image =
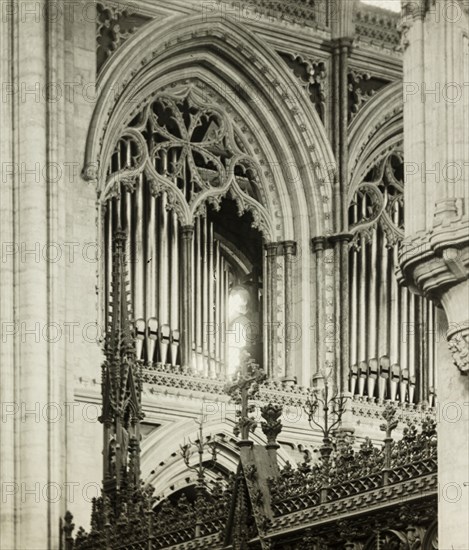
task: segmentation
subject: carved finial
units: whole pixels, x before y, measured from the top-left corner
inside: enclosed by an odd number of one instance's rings
[[[249,433],[254,431],[257,426],[257,422],[251,414],[255,409],[255,405],[248,402],[258,396],[259,384],[266,379],[266,374],[252,358],[248,352],[244,351],[241,362],[241,366],[237,373],[235,382],[226,386],[225,391],[232,399],[236,404],[241,405],[241,410],[238,410],[236,415],[238,419],[233,433],[237,436],[241,435],[241,440],[245,442],[249,440]]]
[[[261,427],[263,432],[267,438],[268,444],[276,444],[276,438],[280,433],[282,429],[282,425],[280,418],[282,414],[283,408],[281,405],[277,405],[270,403],[260,408],[261,416],[265,420],[261,422]]]
[[[65,550],[71,550],[73,547],[73,540],[72,533],[74,529],[75,525],[72,520],[73,520],[73,516],[70,511],[67,510],[66,514],[65,514],[62,527],[62,531],[64,535],[64,540],[65,544],[64,546]]]
[[[392,431],[396,428],[398,424],[398,420],[396,418],[397,410],[395,406],[390,403],[388,403],[383,411],[382,416],[386,422],[380,425],[380,430],[385,432],[387,438],[391,437]]]

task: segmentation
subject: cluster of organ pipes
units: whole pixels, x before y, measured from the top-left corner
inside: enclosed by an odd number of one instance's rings
[[[106,263],[106,288],[110,288],[112,268],[112,239],[119,227],[127,233],[127,249],[126,253],[131,300],[137,335],[137,353],[139,359],[175,366],[182,364],[181,350],[183,336],[183,316],[184,272],[187,266],[183,261],[183,243],[181,228],[175,211],[167,208],[168,199],[164,190],[156,197],[151,191],[151,187],[144,174],[140,174],[132,186],[122,181],[118,194],[108,200],[105,215]],[[228,320],[227,310],[231,279],[231,270],[223,252],[223,247],[215,237],[213,224],[204,216],[195,219],[189,265],[192,291],[188,297],[191,301],[191,349],[190,366],[206,376],[216,377],[224,371],[227,355],[227,343],[224,335]],[[111,169],[116,170],[123,166],[123,159],[128,157],[131,147],[121,141],[115,152]],[[156,162],[158,169],[167,174],[166,155],[162,154]]]
[[[350,357],[350,390],[352,394],[411,403],[427,401],[432,407],[435,403],[437,322],[434,305],[424,298],[412,293],[397,280],[396,271],[398,264],[398,240],[391,240],[378,222],[366,232],[357,234],[350,249],[349,258],[350,310],[349,327]],[[365,194],[356,193],[350,209],[352,224],[364,218],[369,210],[369,197]],[[403,204],[396,200],[392,205],[393,220],[397,227]]]
[[[213,223],[204,218],[197,217],[195,227],[192,268],[193,292],[191,297],[193,301],[192,305],[193,319],[192,363],[197,370],[205,375],[216,376],[222,373],[226,367],[227,357],[227,341],[225,337],[228,320],[228,300],[231,282],[230,269],[222,252],[220,241],[214,238],[214,230]]]

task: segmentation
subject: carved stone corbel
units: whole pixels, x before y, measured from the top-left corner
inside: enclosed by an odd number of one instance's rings
[[[460,370],[462,374],[467,374],[469,371],[469,327],[466,327],[461,330],[455,331],[449,330],[447,334],[448,338],[448,346],[453,356],[453,360],[456,367]]]

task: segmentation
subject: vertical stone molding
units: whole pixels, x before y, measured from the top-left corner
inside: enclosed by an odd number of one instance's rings
[[[468,41],[469,17],[462,1],[403,2],[404,96],[405,220],[405,237],[400,255],[402,273],[411,287],[440,305],[445,310],[439,312],[439,326],[447,323],[447,342],[441,340],[438,351],[438,397],[442,412],[450,402],[462,412],[457,422],[443,413],[438,426],[438,444],[439,458],[438,477],[439,487],[446,491],[451,487],[461,488],[456,505],[449,493],[440,498],[438,508],[439,548],[467,549],[469,537],[467,518],[469,514],[469,498],[464,486],[467,479],[467,451],[469,443],[466,405],[468,400],[468,373],[469,307],[469,138]]]
[[[281,241],[265,244],[266,257],[265,280],[266,322],[265,320],[266,333],[264,337],[267,341],[267,373],[275,378],[281,378],[287,385],[296,382],[296,375],[293,363],[291,346],[294,335],[293,322],[293,278],[294,260],[297,250],[297,245],[295,241]]]
[[[420,292],[443,306],[450,326],[448,336],[457,366],[461,365],[466,339],[458,336],[469,321],[467,312],[469,300],[469,190],[469,92],[465,83],[469,70],[467,63],[469,52],[468,37],[469,19],[460,2],[448,2],[404,3],[404,24],[408,45],[404,54],[404,83],[405,181],[405,237],[400,258],[401,267],[407,282]]]

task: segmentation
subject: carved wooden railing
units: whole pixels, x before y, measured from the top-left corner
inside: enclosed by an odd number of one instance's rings
[[[430,475],[436,478],[437,466],[436,424],[434,418],[428,417],[423,420],[421,430],[417,429],[416,424],[410,421],[404,430],[402,439],[394,442],[390,436],[397,425],[395,408],[387,420],[381,427],[386,433],[385,443],[381,449],[374,447],[368,437],[357,451],[353,449],[350,439],[337,439],[335,443],[336,448],[330,457],[321,457],[315,465],[304,463],[295,469],[288,465],[281,471],[279,477],[270,479],[270,486],[272,502],[272,510],[275,517],[367,492]]]
[[[425,417],[418,428],[415,421],[408,420],[401,439],[395,442],[391,436],[398,424],[396,408],[388,404],[382,416],[386,420],[380,427],[385,433],[384,444],[379,449],[367,437],[357,449],[350,433],[339,431],[333,438],[331,452],[324,452],[324,447],[320,448],[321,456],[316,463],[305,462],[296,468],[288,464],[278,476],[268,479],[273,520],[273,532],[299,521],[298,517],[289,520],[290,515],[304,512],[311,516],[327,514],[327,506],[342,509],[352,505],[364,513],[374,503],[379,503],[388,498],[397,499],[399,495],[412,498],[434,493],[437,481],[436,421],[430,416]],[[150,496],[144,490],[136,491],[130,501],[136,503],[121,513],[116,521],[112,521],[112,513],[102,498],[95,501],[93,506],[92,529],[88,535],[80,528],[74,545],[70,535],[65,550],[94,550],[100,548],[108,550],[147,550],[174,547],[186,548],[186,543],[194,544],[194,548],[221,548],[223,535],[229,515],[234,481],[234,477],[226,490],[219,487],[211,497],[199,495],[198,499],[191,503],[183,496],[175,504],[165,500],[155,511]],[[67,517],[64,532],[71,532],[71,517]]]

